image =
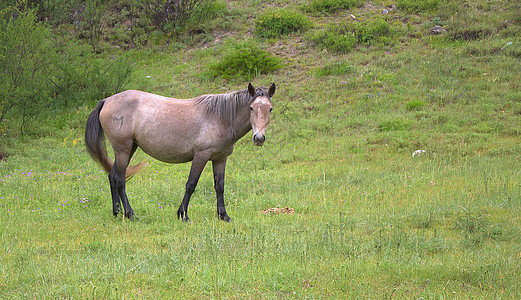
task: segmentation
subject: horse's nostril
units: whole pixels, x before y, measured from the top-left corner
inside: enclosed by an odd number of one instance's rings
[[[253,138],[253,139],[256,144],[260,144],[264,143],[265,139],[265,137],[266,136],[262,135],[255,134]]]

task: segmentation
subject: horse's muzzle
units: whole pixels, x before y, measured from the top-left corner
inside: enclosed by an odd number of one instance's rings
[[[256,133],[253,137],[253,141],[256,146],[263,146],[265,139],[265,135],[257,134]]]

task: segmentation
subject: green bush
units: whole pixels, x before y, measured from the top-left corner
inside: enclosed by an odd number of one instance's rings
[[[285,9],[274,9],[266,12],[259,17],[256,22],[256,34],[262,37],[269,38],[274,38],[309,29],[312,25],[312,22],[305,16],[301,13]]]
[[[50,42],[51,31],[43,25],[36,22],[36,15],[34,10],[23,11],[10,7],[0,13],[0,75],[1,79],[0,84],[0,123],[11,109],[20,108],[24,120],[27,113],[36,109],[41,103],[46,101],[50,95],[50,82],[46,79],[50,75],[47,71],[48,67],[54,61],[48,54],[52,49]]]
[[[235,45],[231,48],[221,61],[210,66],[210,76],[217,77],[243,79],[250,79],[259,74],[267,74],[279,69],[282,68],[281,60],[268,52],[248,42],[243,42]]]
[[[111,59],[97,58],[90,52],[90,48],[54,35],[48,27],[37,21],[36,11],[32,9],[21,11],[13,7],[9,7],[0,12],[0,78],[0,123],[10,111],[17,115],[21,123],[22,132],[27,121],[45,110],[64,105],[75,105],[94,99],[100,99],[121,90],[128,81],[133,67],[126,59]]]
[[[344,9],[349,9],[353,7],[357,7],[361,5],[364,1],[356,0],[312,0],[308,6],[304,8],[305,11],[310,12],[321,13],[319,12],[326,13],[332,13]]]

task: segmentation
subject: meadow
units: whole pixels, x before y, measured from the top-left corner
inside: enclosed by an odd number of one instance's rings
[[[257,87],[277,83],[272,118],[263,147],[255,147],[248,135],[238,142],[228,161],[224,197],[232,223],[218,221],[210,162],[206,167],[190,203],[190,224],[176,218],[189,170],[190,164],[170,165],[156,161],[139,150],[134,160],[146,160],[147,166],[127,183],[127,193],[138,220],[113,218],[107,174],[89,158],[83,143],[85,120],[99,99],[77,106],[44,112],[27,124],[27,134],[18,133],[15,114],[1,124],[0,146],[9,156],[0,162],[0,298],[92,298],[96,299],[201,298],[278,298],[521,299],[521,179],[519,138],[521,129],[521,6],[515,1],[345,1],[216,1],[213,21],[177,37],[177,43],[165,35],[153,35],[149,44],[131,49],[111,48],[99,56],[125,55],[134,67],[127,87],[179,98],[189,98],[208,93],[223,93],[245,88],[250,81]],[[240,59],[268,59],[273,69],[248,69],[238,77],[220,75],[222,63],[237,58],[249,44],[263,51]],[[293,213],[265,213],[266,209],[292,207]],[[280,31],[286,21],[296,24],[292,32]],[[437,24],[447,31],[436,35],[431,30]]]

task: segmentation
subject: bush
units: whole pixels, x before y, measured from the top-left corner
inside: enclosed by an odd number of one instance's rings
[[[136,0],[135,3],[137,10],[143,12],[143,15],[158,29],[163,32],[173,32],[177,31],[181,28],[188,22],[195,12],[199,11],[197,8],[205,3],[208,0]]]
[[[256,32],[260,37],[271,38],[279,37],[283,35],[287,35],[292,33],[306,30],[312,26],[312,22],[307,17],[300,13],[294,11],[283,9],[278,9],[274,10],[270,10],[259,17],[256,22]]]
[[[0,11],[0,75],[2,79],[0,83],[0,123],[11,110],[16,112],[20,117],[22,131],[27,121],[41,112],[56,107],[66,105],[74,105],[94,99],[100,99],[121,90],[128,81],[132,67],[128,60],[120,59],[108,60],[94,57],[88,49],[90,48],[54,35],[45,25],[37,21],[36,11],[32,9],[21,11],[12,7]]]
[[[332,13],[344,9],[349,9],[353,7],[357,7],[361,5],[364,1],[356,0],[313,0],[308,6],[303,9],[306,11],[320,13],[318,12],[327,13]]]
[[[250,79],[259,74],[267,74],[279,69],[282,68],[281,60],[268,52],[257,47],[247,42],[237,44],[231,48],[221,61],[210,66],[210,74],[212,77],[216,77],[244,79]]]
[[[43,25],[36,22],[36,15],[34,9],[23,12],[11,7],[2,11],[0,17],[0,75],[1,79],[0,84],[0,123],[9,111],[16,107],[21,108],[24,120],[27,112],[31,111],[42,102],[46,101],[49,95],[48,66],[52,64],[52,59],[48,54],[52,48],[49,42],[51,32]]]

